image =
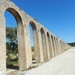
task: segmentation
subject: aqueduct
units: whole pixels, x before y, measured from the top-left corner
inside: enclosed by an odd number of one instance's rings
[[[11,13],[15,18],[17,22],[18,26],[17,27],[17,32],[18,42],[19,58],[19,62],[20,70],[27,70],[32,64],[31,46],[30,45],[30,36],[29,29],[28,25],[30,24],[32,26],[34,37],[34,41],[35,55],[35,59],[36,63],[39,63],[46,62],[57,55],[60,54],[69,48],[71,47],[66,43],[61,40],[59,40],[61,39],[52,33],[42,25],[38,22],[28,15],[23,11],[15,5],[15,4],[8,0],[0,0],[0,70],[2,71],[2,75],[6,75],[6,21],[4,15],[5,11],[7,11]]]

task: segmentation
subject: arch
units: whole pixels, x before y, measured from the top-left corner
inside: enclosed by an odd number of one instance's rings
[[[56,46],[56,39],[54,35],[54,51],[55,57],[57,55]]]
[[[17,33],[18,45],[18,49],[19,57],[18,55],[19,59],[19,69],[22,70],[26,70],[26,64],[25,55],[25,51],[24,38],[24,31],[22,19],[20,15],[16,10],[17,9],[15,9],[11,7],[9,9],[9,7],[4,11],[7,11],[11,13],[14,17],[16,20],[18,26],[17,27]]]
[[[52,34],[51,36],[52,42],[53,52],[53,56],[55,56],[55,50],[54,39]]]
[[[45,35],[44,29],[42,28],[40,29],[41,33]]]
[[[34,22],[32,21],[29,22],[29,23],[32,27],[33,30],[37,30],[37,28]]]
[[[49,33],[47,31],[47,35],[49,38]]]
[[[60,39],[61,50],[61,54],[63,52],[63,48],[62,41]]]
[[[22,19],[18,12],[13,8],[8,8],[4,11],[7,11],[11,13],[15,18],[17,22],[17,24],[20,23],[22,23]]]
[[[43,60],[45,63],[48,59],[47,52],[46,48],[47,50],[46,45],[46,38],[45,33],[43,28],[40,29],[41,35],[42,46],[43,56]]]
[[[57,56],[59,53],[59,49],[58,38],[56,38],[56,52]]]
[[[31,35],[32,35],[33,43],[34,44],[34,52],[33,52],[34,60],[36,61],[34,63],[38,63],[38,60],[40,60],[38,59],[38,32],[37,32],[37,27],[36,27],[36,24],[33,21],[31,21],[29,23],[30,26],[31,26],[32,29],[32,34]],[[32,62],[33,62],[33,59],[32,59]],[[31,41],[31,38],[30,38]],[[32,34],[33,34],[33,35]]]
[[[49,32],[47,32],[47,36],[48,46],[50,58],[52,57],[52,52],[51,45],[51,41],[50,37]]]
[[[54,39],[55,41],[55,37],[54,35]]]

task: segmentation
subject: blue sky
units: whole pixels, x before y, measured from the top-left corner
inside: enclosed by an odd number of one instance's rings
[[[37,19],[40,23],[54,34],[56,35],[61,39],[66,42],[74,42],[75,40],[75,0],[10,0],[13,2],[20,8],[23,10],[32,17]],[[16,21],[15,21],[13,16],[11,19],[11,13],[10,16],[8,12],[5,13],[5,14],[7,22],[7,26],[11,24],[11,26],[14,25],[16,25]]]

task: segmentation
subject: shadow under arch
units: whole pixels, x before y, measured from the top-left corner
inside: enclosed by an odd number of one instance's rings
[[[31,26],[33,30],[37,30],[37,28],[34,22],[32,21],[29,22],[29,23]]]
[[[44,29],[42,27],[40,30],[41,34],[44,34],[45,35]]]
[[[57,53],[56,48],[57,50],[56,46],[57,48],[56,43],[56,39],[54,35],[54,54],[56,57]]]
[[[57,39],[58,38],[54,37],[54,40],[55,44],[54,42],[55,48],[55,57],[58,53],[56,52],[58,52],[57,49],[58,44]]]
[[[21,70],[25,70],[26,69],[25,65],[26,67],[26,63],[22,63],[25,62],[25,53],[24,40],[24,32],[22,19],[20,15],[16,10],[17,9],[15,9],[11,7],[9,8],[8,8],[4,11],[7,11],[11,13],[14,17],[17,23],[17,32],[18,46],[18,52],[19,56],[18,54],[19,60],[19,69]]]

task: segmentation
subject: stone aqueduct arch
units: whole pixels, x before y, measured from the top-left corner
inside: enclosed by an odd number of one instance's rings
[[[0,66],[0,70],[2,71],[2,75],[6,75],[6,21],[4,15],[5,11],[9,11],[15,18],[17,22],[17,32],[18,42],[19,58],[19,62],[20,70],[27,70],[32,64],[32,57],[31,53],[30,40],[29,28],[28,25],[30,24],[32,26],[34,38],[34,43],[35,53],[35,57],[36,63],[39,63],[46,62],[52,58],[53,57],[61,53],[69,48],[70,48],[70,46],[61,40],[56,36],[53,34],[43,26],[35,20],[28,15],[23,11],[15,5],[15,4],[8,0],[0,0],[0,64],[3,64],[1,65]]]

